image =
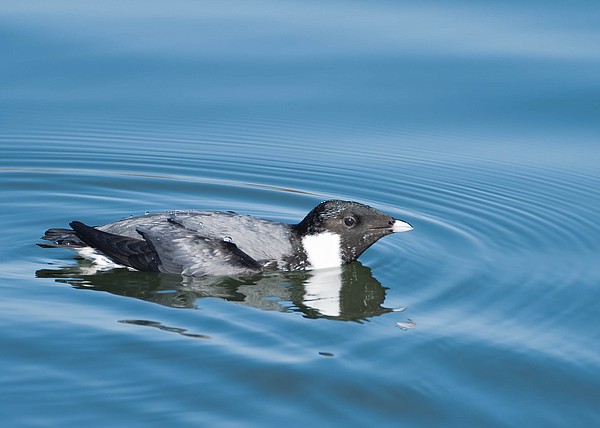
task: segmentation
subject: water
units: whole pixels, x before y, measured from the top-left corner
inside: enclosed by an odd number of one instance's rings
[[[117,2],[4,2],[0,7],[2,62],[0,69],[0,241],[0,415],[4,426],[269,426],[598,426],[600,389],[599,227],[600,36],[597,3],[522,3],[368,2]],[[192,279],[120,270],[101,272],[66,251],[35,247],[44,230],[78,220],[92,224],[172,209],[222,209],[295,223],[321,199],[356,199],[410,222],[416,230],[382,239],[356,263],[339,270],[271,274],[241,279]]]

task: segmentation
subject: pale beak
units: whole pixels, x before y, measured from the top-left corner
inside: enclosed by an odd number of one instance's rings
[[[409,223],[396,219],[391,228],[392,233],[405,232],[412,230],[413,228]]]

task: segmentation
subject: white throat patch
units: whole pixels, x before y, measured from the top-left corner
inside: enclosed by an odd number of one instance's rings
[[[340,236],[334,233],[329,232],[325,232],[315,235],[309,235],[302,238],[302,243],[309,263],[312,269],[320,269],[340,266],[342,263],[340,248]]]

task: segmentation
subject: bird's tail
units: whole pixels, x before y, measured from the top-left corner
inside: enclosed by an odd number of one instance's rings
[[[58,228],[51,228],[46,231],[44,235],[40,239],[52,242],[52,244],[38,244],[39,246],[46,247],[56,247],[79,248],[88,246],[76,235],[74,230],[70,229]]]

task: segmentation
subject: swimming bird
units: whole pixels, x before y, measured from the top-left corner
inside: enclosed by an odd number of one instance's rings
[[[331,200],[321,203],[309,212],[303,220],[296,224],[277,222],[231,212],[211,211],[175,211],[128,218],[92,228],[77,220],[70,223],[71,229],[57,228],[49,229],[41,239],[51,241],[53,245],[43,244],[39,246],[68,248],[76,251],[83,257],[108,266],[124,266],[141,271],[151,271],[192,276],[223,276],[252,274],[267,270],[282,270],[286,271],[329,268],[352,262],[379,239],[389,234],[412,230],[411,225],[361,203],[349,201]]]

